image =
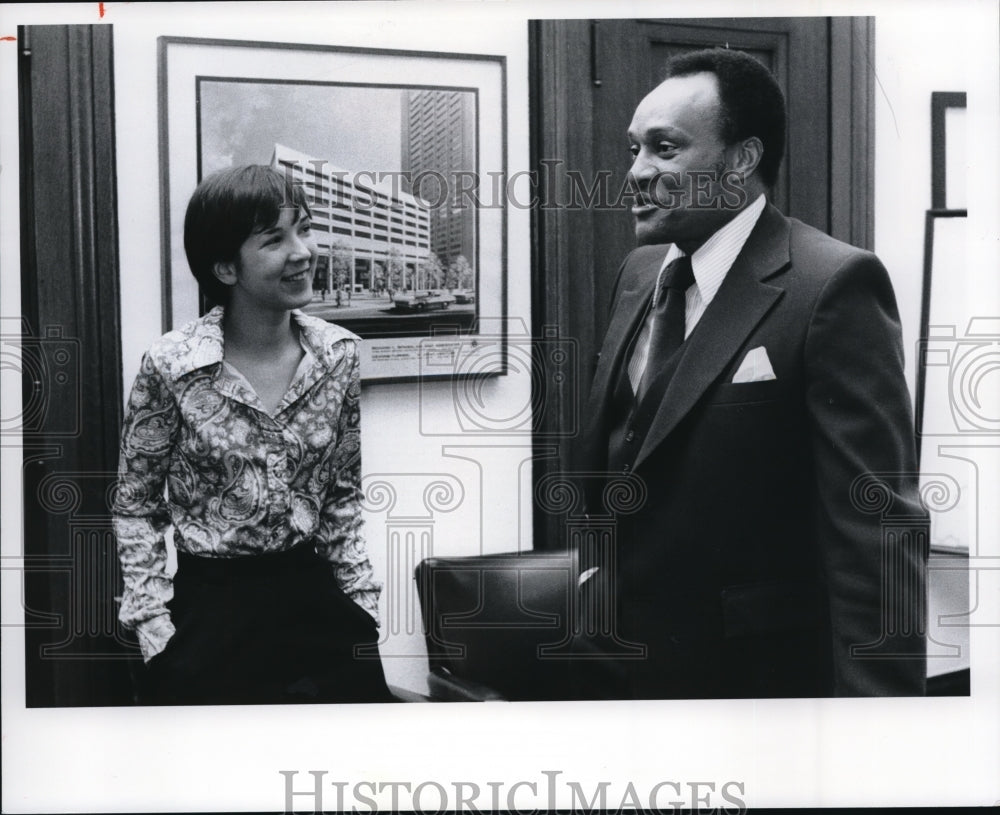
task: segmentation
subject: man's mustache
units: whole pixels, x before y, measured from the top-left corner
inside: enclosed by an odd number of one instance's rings
[[[629,173],[626,185],[626,195],[633,197],[635,206],[653,206],[665,209],[671,209],[691,207],[708,209],[712,208],[741,209],[748,201],[745,186],[746,175],[742,172],[728,169],[723,164],[702,170],[663,171],[647,176],[637,177]]]

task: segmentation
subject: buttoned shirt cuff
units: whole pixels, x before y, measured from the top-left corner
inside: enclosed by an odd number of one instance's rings
[[[138,625],[135,630],[144,661],[147,662],[163,650],[175,632],[175,628],[168,614],[162,614],[151,618]]]

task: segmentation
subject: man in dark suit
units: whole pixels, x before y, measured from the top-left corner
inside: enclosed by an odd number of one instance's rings
[[[926,517],[918,497],[911,408],[904,377],[899,318],[889,278],[879,259],[783,215],[766,201],[784,149],[785,112],[783,94],[766,68],[742,52],[714,49],[680,56],[668,64],[667,79],[639,103],[629,129],[638,244],[619,271],[586,417],[582,470],[605,474],[587,494],[591,517],[614,512],[602,500],[616,479],[638,490],[637,506],[616,516],[613,552],[584,556],[581,589],[592,620],[610,611],[615,631],[596,646],[603,659],[582,661],[581,694],[606,698],[715,698],[856,695],[918,695],[924,693]]]

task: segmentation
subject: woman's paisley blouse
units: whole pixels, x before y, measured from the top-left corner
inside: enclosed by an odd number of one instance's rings
[[[136,631],[145,660],[162,650],[175,631],[165,604],[173,596],[172,580],[167,571],[166,530],[173,525],[175,547],[193,555],[235,557],[285,550],[307,541],[330,563],[341,589],[376,618],[380,585],[374,578],[361,531],[358,338],[342,328],[293,311],[305,355],[288,390],[273,415],[267,414],[250,384],[223,361],[222,307],[217,307],[200,319],[161,337],[144,356],[129,401],[122,434],[118,486],[114,499],[113,518],[125,588],[119,617],[125,626]]]

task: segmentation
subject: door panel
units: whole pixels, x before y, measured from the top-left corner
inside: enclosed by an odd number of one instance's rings
[[[112,28],[107,25],[26,26],[18,29],[21,224],[22,366],[26,411],[19,426],[23,448],[23,593],[25,636],[26,707],[100,706],[132,703],[130,667],[137,661],[137,648],[122,635],[117,618],[121,576],[107,504],[115,480],[122,401],[115,159]]]

